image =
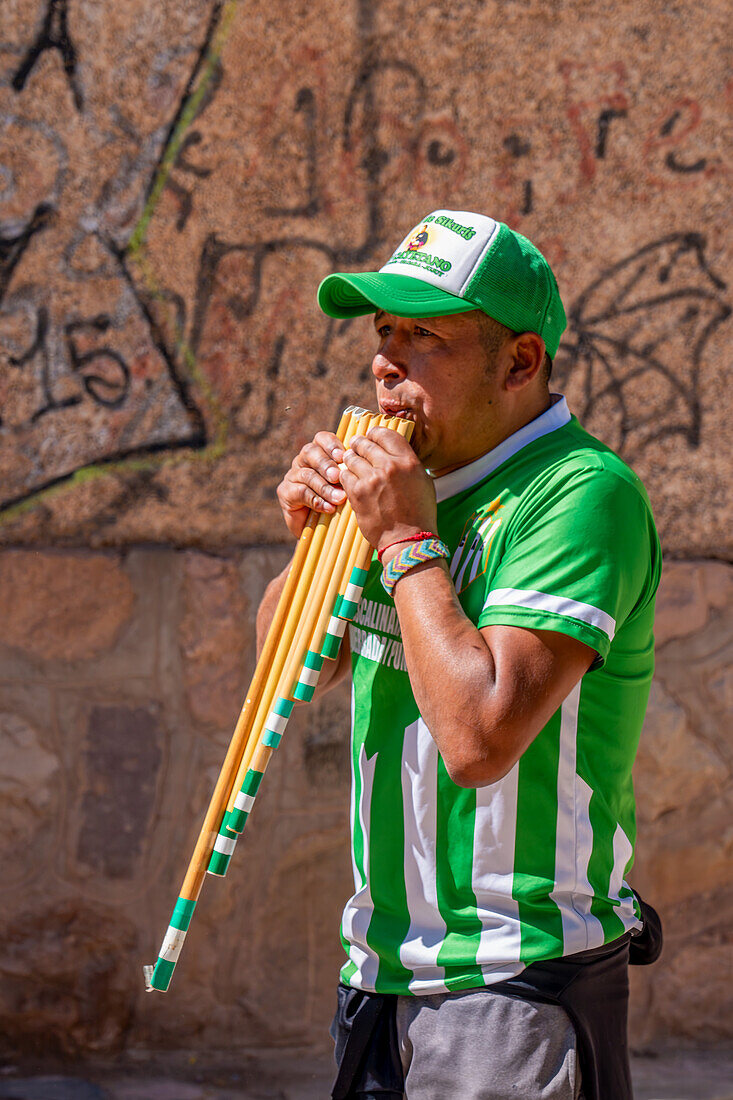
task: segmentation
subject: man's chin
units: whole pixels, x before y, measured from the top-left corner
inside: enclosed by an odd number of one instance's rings
[[[424,468],[429,469],[431,463],[432,449],[420,425],[416,423],[411,440],[411,445],[414,451]]]

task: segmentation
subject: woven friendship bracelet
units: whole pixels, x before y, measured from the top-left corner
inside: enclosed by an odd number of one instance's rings
[[[449,549],[439,538],[429,538],[408,546],[393,558],[385,567],[381,580],[386,592],[391,596],[398,580],[416,566],[434,559],[451,557]]]

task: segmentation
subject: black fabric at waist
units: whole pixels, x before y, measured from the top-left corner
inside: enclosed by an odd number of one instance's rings
[[[561,958],[532,963],[518,976],[487,987],[487,992],[560,1005],[568,1014],[576,1030],[584,1100],[633,1100],[629,1066],[627,1027],[628,1001],[628,971],[630,932],[607,945]]]

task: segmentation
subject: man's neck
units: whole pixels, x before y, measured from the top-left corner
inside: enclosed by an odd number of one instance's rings
[[[493,450],[510,437],[544,413],[560,399],[560,395],[545,391],[537,396],[536,400],[529,404],[523,405],[516,415],[507,419],[503,418],[495,431],[490,431],[484,435],[481,447],[475,454],[451,465],[447,465],[439,469],[431,468],[429,472],[433,478],[441,477],[476,461]]]

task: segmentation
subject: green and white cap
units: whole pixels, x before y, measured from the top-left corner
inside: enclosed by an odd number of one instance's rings
[[[397,316],[414,317],[440,316],[479,309],[515,332],[536,331],[544,340],[549,357],[555,357],[567,321],[553,272],[544,256],[527,238],[488,216],[464,211],[435,210],[410,231],[379,272],[335,273],[325,277],[318,290],[318,304],[327,315],[343,319],[382,309]]]

